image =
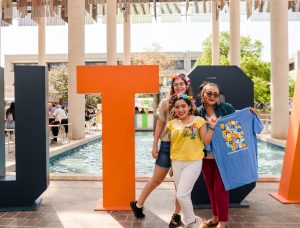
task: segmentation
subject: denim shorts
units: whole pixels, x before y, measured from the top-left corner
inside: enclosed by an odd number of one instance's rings
[[[169,168],[171,167],[170,150],[170,142],[162,141],[161,141],[159,151],[158,153],[158,157],[155,163],[157,165],[163,168]]]

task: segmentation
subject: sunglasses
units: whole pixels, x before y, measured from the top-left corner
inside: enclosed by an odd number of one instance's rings
[[[185,85],[185,82],[180,82],[178,83],[173,83],[173,85],[174,87],[183,86]]]
[[[218,98],[219,97],[219,93],[210,91],[207,91],[206,94],[209,98],[213,98],[211,97]]]

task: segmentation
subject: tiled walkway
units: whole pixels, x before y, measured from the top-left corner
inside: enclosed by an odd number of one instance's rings
[[[89,228],[100,228],[105,227],[109,228],[120,227],[142,227],[153,228],[168,227],[168,223],[172,214],[174,199],[174,188],[172,182],[165,182],[156,190],[151,195],[146,203],[145,208],[146,219],[142,220],[135,219],[130,212],[94,212],[93,210],[97,200],[101,196],[102,188],[101,182],[91,181],[52,181],[48,189],[43,195],[43,200],[38,210],[33,212],[4,212],[0,213],[0,227],[67,227],[74,228],[78,227]],[[230,209],[230,218],[229,227],[232,228],[251,228],[269,228],[300,227],[300,205],[283,205],[268,195],[268,193],[276,191],[278,183],[258,183],[256,189],[246,198],[251,207],[240,209]],[[210,217],[210,210],[197,210],[196,213],[201,217],[205,219]],[[137,183],[137,194],[139,194],[145,182]]]

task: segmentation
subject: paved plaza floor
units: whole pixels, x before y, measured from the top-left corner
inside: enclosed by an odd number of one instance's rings
[[[135,228],[142,227],[153,228],[168,227],[168,223],[173,212],[174,196],[174,186],[172,182],[165,182],[151,194],[145,205],[145,210],[146,218],[143,220],[136,219],[130,211],[121,211],[95,212],[94,209],[97,199],[102,196],[102,183],[99,181],[51,181],[49,187],[42,196],[42,202],[37,211],[17,212],[0,212],[0,227],[67,227],[74,228],[78,227],[89,228],[98,228],[131,227]],[[249,208],[235,209],[230,209],[229,228],[269,228],[300,227],[300,204],[294,204],[286,205],[282,204],[268,194],[275,191],[278,187],[278,183],[258,183],[254,191],[250,193],[246,199],[250,206]],[[208,219],[212,212],[207,209],[205,210],[196,210],[196,214],[204,219]],[[137,182],[137,196],[141,191],[146,182]]]

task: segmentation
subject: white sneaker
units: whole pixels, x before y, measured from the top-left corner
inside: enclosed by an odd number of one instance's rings
[[[200,218],[197,216],[195,216],[195,222],[193,223],[188,224],[183,227],[187,228],[199,228],[200,226]]]

